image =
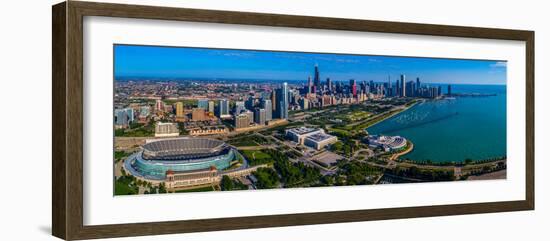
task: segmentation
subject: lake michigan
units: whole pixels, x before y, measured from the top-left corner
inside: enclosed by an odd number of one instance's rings
[[[494,96],[474,97],[455,97],[438,100],[430,100],[420,103],[401,113],[375,125],[368,128],[369,134],[395,135],[403,136],[413,142],[414,146],[413,151],[401,157],[403,159],[408,159],[420,161],[427,160],[434,162],[445,162],[450,161],[461,162],[467,159],[478,160],[506,156],[506,85],[452,85],[452,94],[494,94]],[[442,85],[443,92],[446,93],[447,85]]]

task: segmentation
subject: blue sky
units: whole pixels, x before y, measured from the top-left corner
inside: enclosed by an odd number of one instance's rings
[[[405,74],[411,80],[419,76],[422,82],[429,83],[475,84],[506,84],[506,62],[486,60],[467,60],[423,58],[383,56],[286,52],[243,50],[209,49],[203,48],[167,47],[120,45],[115,45],[115,77],[122,77],[189,78],[213,78],[291,80],[307,80],[308,76],[313,76],[314,65],[318,64],[323,82],[328,77],[336,81],[353,79],[362,80],[387,81],[389,75],[392,81],[398,79],[400,74]]]

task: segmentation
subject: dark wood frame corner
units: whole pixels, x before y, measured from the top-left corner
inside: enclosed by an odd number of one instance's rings
[[[54,236],[68,240],[162,234],[285,226],[347,222],[467,214],[527,210],[534,210],[534,32],[530,31],[421,24],[330,18],[236,12],[145,6],[69,1],[52,6],[52,25],[52,101],[53,107],[52,122],[52,232]],[[155,19],[237,24],[342,30],[460,37],[511,40],[517,40],[526,42],[526,141],[526,200],[467,204],[359,210],[245,217],[124,224],[89,226],[83,225],[83,54],[83,16],[107,16],[111,17]]]

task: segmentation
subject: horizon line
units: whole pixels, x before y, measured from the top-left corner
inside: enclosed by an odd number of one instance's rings
[[[279,81],[283,82],[287,81],[300,82],[306,82],[307,84],[307,79],[303,80],[289,79],[276,79],[254,78],[242,78],[214,77],[164,77],[142,76],[114,76],[114,81],[122,81],[118,78],[141,78],[134,80],[145,81],[160,81],[170,81],[187,80],[191,81],[195,80],[202,81],[216,80],[220,81],[227,80],[235,81],[240,80],[254,80],[259,82],[264,81]],[[421,80],[421,83],[426,84],[433,84],[456,85],[497,85],[506,86],[508,83],[467,83],[469,82],[461,83],[435,82],[425,82]],[[372,81],[376,83],[387,83],[387,80],[382,81],[374,80],[360,80],[353,78],[349,79],[343,80],[331,80],[334,82],[345,82],[354,79],[358,81]],[[416,81],[416,78],[406,81]],[[392,84],[397,80],[391,80]],[[146,79],[150,77],[152,79]]]

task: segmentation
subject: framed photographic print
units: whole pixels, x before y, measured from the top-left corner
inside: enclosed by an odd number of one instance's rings
[[[52,183],[53,235],[68,240],[361,221],[526,210],[534,210],[534,32],[530,31],[238,12],[68,1],[53,6],[53,178]]]

